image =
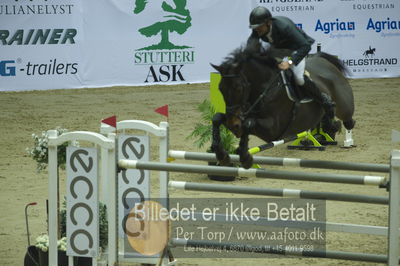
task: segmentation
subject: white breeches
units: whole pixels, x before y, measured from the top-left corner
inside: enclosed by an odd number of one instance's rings
[[[294,74],[295,80],[297,85],[301,86],[304,85],[305,81],[304,81],[305,63],[305,57],[304,59],[300,61],[297,65],[291,65],[291,68]]]

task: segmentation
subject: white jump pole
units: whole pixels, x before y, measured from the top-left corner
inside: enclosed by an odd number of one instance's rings
[[[259,164],[296,167],[311,168],[330,169],[338,170],[359,171],[390,173],[390,168],[389,164],[358,163],[354,162],[329,161],[323,160],[315,160],[295,158],[274,157],[260,156],[253,156],[253,163]],[[209,153],[193,152],[185,151],[169,150],[169,156],[176,159],[193,160],[216,162],[217,160],[215,153]],[[230,158],[232,162],[240,162],[238,155],[234,154],[229,154]]]
[[[152,162],[146,162],[134,160],[119,160],[118,164],[120,168],[129,169],[139,169],[150,170],[165,171],[178,172],[193,173],[214,174],[226,176],[237,176],[250,177],[265,178],[304,181],[337,183],[349,184],[368,185],[378,186],[385,184],[386,178],[382,176],[354,175],[346,174],[320,173],[312,173],[263,169],[249,169],[229,167],[219,166],[208,166],[189,164],[175,164]]]

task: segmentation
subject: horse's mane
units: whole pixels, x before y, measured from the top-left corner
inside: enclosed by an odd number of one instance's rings
[[[250,62],[248,61],[253,60],[261,64],[270,66],[271,68],[275,68],[277,65],[277,58],[279,54],[278,50],[271,47],[261,53],[260,49],[255,49],[249,46],[241,46],[229,54],[220,65],[226,69],[232,67],[238,66],[245,62]]]

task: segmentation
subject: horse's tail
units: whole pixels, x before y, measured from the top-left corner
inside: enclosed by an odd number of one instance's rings
[[[332,55],[327,53],[322,52],[318,52],[317,56],[321,57],[327,60],[335,66],[338,70],[344,74],[351,74],[349,70],[338,58],[338,57]]]

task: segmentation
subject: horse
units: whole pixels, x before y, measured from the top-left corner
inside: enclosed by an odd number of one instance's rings
[[[323,107],[314,100],[303,104],[288,98],[281,76],[281,70],[278,69],[277,64],[289,52],[278,49],[270,48],[264,52],[246,47],[240,47],[227,56],[221,65],[210,65],[220,73],[221,79],[219,89],[223,96],[226,106],[226,113],[216,113],[212,120],[212,139],[211,150],[216,153],[216,157],[221,165],[227,165],[230,161],[229,155],[222,146],[220,136],[220,126],[223,125],[231,131],[236,137],[240,139],[238,148],[236,152],[239,156],[242,167],[247,169],[251,167],[253,159],[248,150],[249,135],[254,135],[266,142],[274,141],[295,136],[300,132],[314,128],[322,122],[322,129],[334,139],[334,135],[339,129],[340,121],[336,121],[335,127],[325,121]],[[347,69],[338,58],[327,53],[320,52],[315,54],[310,54],[306,59],[306,71],[310,73],[310,77],[319,89],[331,96],[336,105],[336,117],[340,119],[347,130],[351,130],[356,122],[352,119],[354,112],[354,98],[351,86],[345,76]]]

